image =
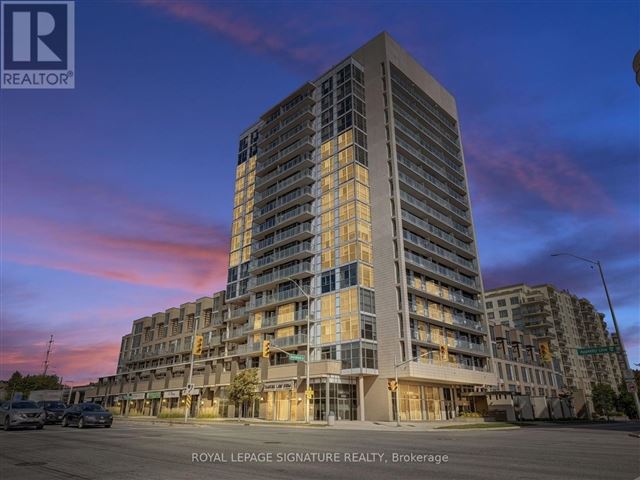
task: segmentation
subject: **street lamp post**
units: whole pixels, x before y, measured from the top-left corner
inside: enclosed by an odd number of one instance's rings
[[[311,335],[310,324],[311,295],[307,293],[297,281],[290,277],[285,277],[289,280],[298,288],[307,299],[307,313],[306,317],[307,323],[306,348],[305,371],[306,390],[310,390],[310,373],[309,369],[310,355],[310,339]],[[307,393],[305,390],[305,423],[310,424],[309,413],[309,398]]]
[[[568,253],[556,253],[551,255],[552,257],[563,256],[569,256],[597,266],[603,285],[615,330],[617,335],[621,353],[625,362],[626,372],[624,372],[625,380],[627,375],[631,372],[627,355],[623,342],[622,336],[620,332],[612,303],[608,289],[603,272],[602,266],[599,260],[594,260]],[[633,391],[632,394],[635,403],[637,415],[640,415],[640,402],[637,391]]]
[[[396,424],[399,428],[400,424],[400,419],[399,396],[398,369],[401,366],[413,361],[417,361],[420,358],[431,353],[432,352],[428,351],[404,361],[405,362],[396,363],[396,357],[394,354],[394,370],[395,374],[396,394]]]
[[[195,343],[199,325],[199,316],[194,319],[194,327],[191,345],[191,352],[190,367],[187,385],[188,389],[192,387],[193,373],[195,359],[194,346]],[[184,416],[184,423],[187,423],[190,412],[191,405],[185,401]],[[186,394],[191,397],[191,390]]]

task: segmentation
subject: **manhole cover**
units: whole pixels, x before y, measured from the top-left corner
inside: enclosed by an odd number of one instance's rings
[[[34,466],[40,466],[45,465],[48,463],[46,462],[23,462],[15,464],[15,466],[25,467]]]

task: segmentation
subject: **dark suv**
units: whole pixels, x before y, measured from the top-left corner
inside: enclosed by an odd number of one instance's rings
[[[59,401],[37,401],[38,406],[44,409],[45,413],[45,423],[50,424],[61,423],[63,418],[64,412],[66,406],[63,402]]]

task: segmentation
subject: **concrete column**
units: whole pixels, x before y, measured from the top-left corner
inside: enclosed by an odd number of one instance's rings
[[[364,376],[359,376],[357,381],[358,387],[358,418],[361,422],[365,420],[365,413],[364,390]]]
[[[330,407],[330,397],[329,399],[330,391],[330,386],[329,388],[330,380],[328,376],[326,378],[326,382],[325,387],[326,385],[325,404],[325,420],[329,421],[328,420],[329,411]]]

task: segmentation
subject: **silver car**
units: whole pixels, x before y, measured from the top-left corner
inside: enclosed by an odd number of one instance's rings
[[[6,401],[0,404],[0,420],[6,432],[15,427],[19,427],[34,426],[38,429],[43,429],[45,421],[45,411],[34,402],[30,401],[15,401]]]

